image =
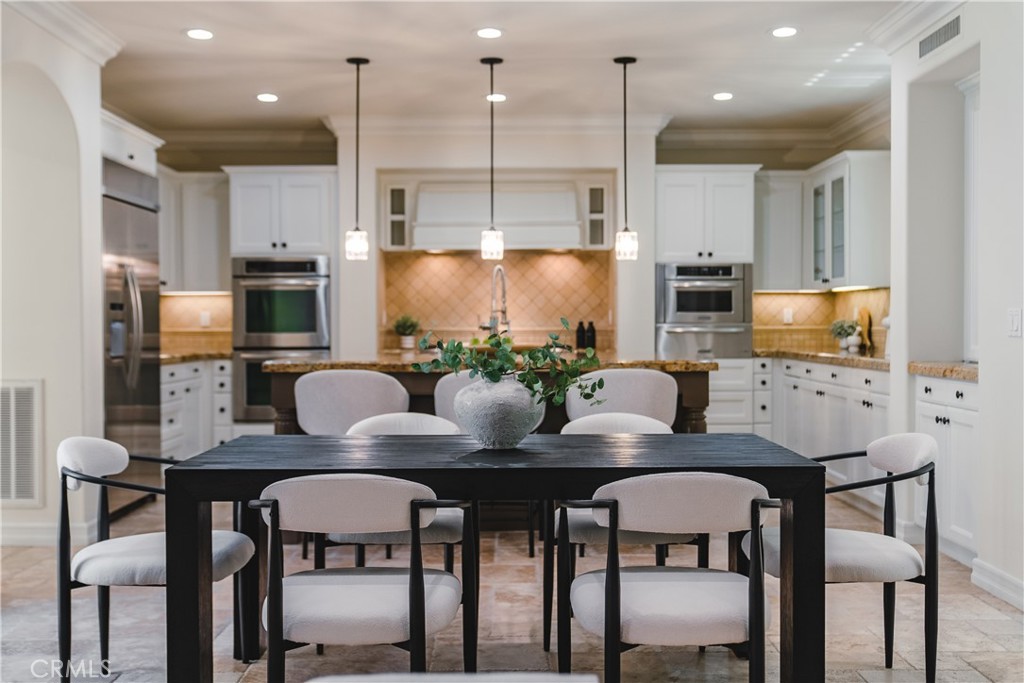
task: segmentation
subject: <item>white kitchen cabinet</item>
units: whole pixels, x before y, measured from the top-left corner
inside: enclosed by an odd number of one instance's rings
[[[336,168],[329,166],[271,167],[233,167],[224,167],[230,178],[230,250],[232,255],[309,255],[330,253],[333,234],[337,232],[336,190],[337,178]]]
[[[768,439],[772,439],[772,432],[773,412],[772,408],[773,364],[770,358],[755,358],[753,364],[753,417],[755,433]]]
[[[755,290],[792,290],[801,289],[803,212],[803,186],[805,173],[801,171],[760,171],[755,174],[755,253],[753,274]]]
[[[803,288],[825,288],[850,285],[876,287],[889,287],[890,157],[888,151],[848,151],[831,158],[808,170],[804,186],[804,254]]]
[[[924,377],[916,377],[915,430],[934,436],[939,446],[935,469],[938,528],[942,550],[962,562],[968,563],[974,558],[976,522],[974,503],[974,482],[979,456],[976,433],[978,413],[969,399],[977,393],[977,384]],[[925,487],[915,487],[915,510],[917,523],[923,527],[925,522],[927,491]]]
[[[864,450],[869,443],[888,434],[888,410],[889,400],[888,395],[861,389],[850,389],[848,397],[850,410],[848,451]],[[886,472],[877,469],[870,465],[865,457],[849,460],[849,474],[855,482],[885,476]],[[854,492],[881,507],[884,503],[884,486],[878,486],[867,489],[859,489]]]
[[[709,404],[706,410],[706,420],[709,433],[734,432],[753,432],[754,414],[753,383],[753,359],[716,359],[720,369],[709,374]]]
[[[184,460],[208,449],[212,430],[210,411],[211,399],[209,362],[192,362],[161,366],[161,450],[163,457]]]
[[[717,165],[711,166],[663,165],[656,168],[656,258],[657,262],[716,263],[752,263],[754,259],[754,174],[760,165]]]
[[[157,165],[156,150],[164,144],[163,140],[104,110],[101,110],[101,152],[103,157],[151,176],[157,176]]]
[[[160,269],[164,291],[225,291],[230,289],[229,202],[228,178],[223,172],[181,173],[160,165],[159,170],[161,209],[159,216],[160,224]]]

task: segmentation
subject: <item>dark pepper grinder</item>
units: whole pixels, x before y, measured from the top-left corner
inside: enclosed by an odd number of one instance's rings
[[[580,320],[576,329],[576,348],[581,349],[586,346],[586,332],[583,321]]]
[[[593,321],[590,321],[586,329],[585,336],[585,347],[596,348],[596,330]]]

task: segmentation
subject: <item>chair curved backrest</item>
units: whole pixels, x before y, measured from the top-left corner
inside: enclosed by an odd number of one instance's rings
[[[616,412],[609,412],[587,415],[571,421],[561,428],[561,434],[672,434],[672,428],[659,420],[639,414]]]
[[[409,412],[401,413],[387,413],[366,418],[351,426],[347,433],[351,435],[456,435],[461,433],[459,426],[453,422],[444,418],[429,414]]]
[[[275,499],[278,503],[278,522],[280,530],[287,530],[328,533],[373,533],[399,531],[408,531],[411,527],[410,502],[419,499],[436,500],[434,492],[425,485],[398,478],[378,475],[336,473],[296,477],[276,482],[265,488],[261,494],[261,500]],[[420,528],[428,526],[435,516],[434,509],[423,509],[420,518]],[[270,526],[269,509],[263,509],[264,521]]]
[[[867,458],[870,464],[880,470],[900,474],[913,471],[935,460],[938,453],[938,444],[933,436],[923,433],[902,433],[882,437],[870,443],[866,448]],[[924,477],[918,477],[918,484],[924,484],[928,480]]]
[[[100,438],[84,436],[67,437],[59,443],[56,454],[58,469],[65,468],[83,474],[96,477],[101,477],[120,473],[129,465],[129,454],[122,444]],[[68,476],[67,487],[72,490],[77,490],[82,482]]]
[[[601,486],[594,494],[593,499],[614,499],[618,501],[619,529],[663,533],[727,532],[749,530],[751,523],[751,500],[769,498],[766,487],[751,480],[721,473],[699,472],[670,472],[632,477]],[[602,526],[609,526],[607,509],[594,509],[594,519]]]
[[[455,413],[454,406],[455,395],[463,388],[476,381],[483,381],[478,377],[471,379],[468,372],[461,372],[457,374],[453,372],[444,374],[438,381],[434,390],[434,414],[455,423],[459,428],[461,433],[468,433],[466,429],[461,425]],[[546,402],[542,407],[541,415],[531,431],[535,431],[543,421],[546,413]]]
[[[592,414],[612,412],[622,412],[640,414],[659,420],[669,426],[675,422],[678,388],[675,380],[668,374],[656,370],[635,368],[619,368],[593,371],[582,376],[582,380],[589,381],[604,378],[605,387],[595,397],[605,402],[591,406],[592,401],[583,398],[575,391],[567,393],[565,406],[570,421]]]
[[[385,413],[408,411],[409,394],[397,379],[385,373],[365,370],[323,370],[302,375],[295,383],[295,400],[298,425],[308,434],[323,435],[344,435],[351,426],[364,418]]]

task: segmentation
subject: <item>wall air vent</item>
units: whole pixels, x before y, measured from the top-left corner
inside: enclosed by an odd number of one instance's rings
[[[919,42],[919,59],[924,57],[942,45],[959,35],[961,30],[961,20],[959,15],[955,18],[927,36]]]
[[[37,507],[43,504],[40,481],[42,431],[41,406],[42,384],[41,380],[16,381],[4,380],[0,386],[0,499],[5,507]]]

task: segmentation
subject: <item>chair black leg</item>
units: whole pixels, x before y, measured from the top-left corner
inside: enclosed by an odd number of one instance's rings
[[[698,562],[698,568],[709,568],[709,550],[710,534],[699,534],[697,540]]]
[[[109,586],[97,586],[97,600],[101,662],[101,666],[103,675],[109,675],[109,625],[110,603],[110,590]]]
[[[363,544],[357,544],[355,547],[355,567],[366,567],[365,547]]]
[[[535,557],[535,501],[529,500],[527,506],[527,518],[528,540],[528,555],[531,559]]]
[[[71,635],[71,594],[70,581],[62,574],[59,578],[58,601],[58,626],[59,656],[62,663],[61,676],[62,683],[68,683],[70,679]]]
[[[578,556],[581,558],[585,557],[585,544],[579,544],[578,549]]]
[[[310,534],[303,531],[302,536],[302,541],[301,558],[304,560],[308,559],[309,538]]]
[[[392,559],[392,545],[390,544],[386,544],[385,551],[386,559]]]
[[[541,501],[542,508],[541,515],[544,532],[543,538],[543,651],[550,652],[554,586],[554,560],[555,536],[553,531],[554,525],[554,512],[549,501]]]
[[[660,566],[662,567],[666,565],[667,555],[667,546],[664,544],[659,544],[655,546],[655,556],[656,566]]]
[[[926,683],[936,683],[936,674],[938,618],[938,574],[933,566],[926,578],[924,607],[925,613],[925,639]]]
[[[883,583],[884,638],[885,654],[885,668],[892,669],[893,653],[894,627],[896,588],[895,583]]]
[[[454,544],[446,543],[448,544],[444,544],[444,570],[449,573],[454,573]]]

